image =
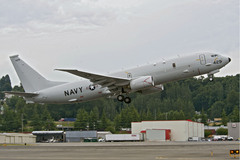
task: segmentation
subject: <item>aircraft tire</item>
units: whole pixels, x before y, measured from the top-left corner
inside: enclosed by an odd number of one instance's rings
[[[124,101],[124,96],[122,95],[118,95],[117,98],[117,100],[121,102]]]
[[[131,103],[131,98],[129,97],[125,97],[124,100],[124,102],[128,104]]]

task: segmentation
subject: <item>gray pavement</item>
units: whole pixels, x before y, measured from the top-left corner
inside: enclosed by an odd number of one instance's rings
[[[0,159],[9,160],[78,160],[76,159],[85,160],[118,160],[122,159],[131,160],[154,160],[158,159],[162,160],[166,159],[173,160],[214,160],[231,159],[229,155],[229,149],[239,149],[239,142],[111,142],[107,143],[101,142],[103,143],[47,143],[35,144],[28,146],[0,146]]]

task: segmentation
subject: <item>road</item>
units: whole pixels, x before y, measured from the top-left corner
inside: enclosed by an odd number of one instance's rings
[[[24,146],[25,145],[17,146],[0,146],[0,159],[9,160],[78,160],[76,159],[85,160],[123,160],[121,159],[130,160],[154,160],[158,159],[163,160],[223,160],[230,159],[229,154],[229,149],[239,149],[239,142],[131,142],[111,142],[107,143],[101,142],[103,143],[47,143],[35,144]]]

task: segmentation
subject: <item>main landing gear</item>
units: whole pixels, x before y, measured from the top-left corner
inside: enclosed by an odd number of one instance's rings
[[[131,98],[129,97],[125,97],[122,95],[118,95],[117,98],[118,101],[122,102],[123,101],[128,104],[131,103]]]

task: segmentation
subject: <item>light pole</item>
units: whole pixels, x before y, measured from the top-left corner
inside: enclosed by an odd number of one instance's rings
[[[21,114],[22,124],[22,134],[23,132],[23,126],[24,128],[23,123],[23,113]]]

